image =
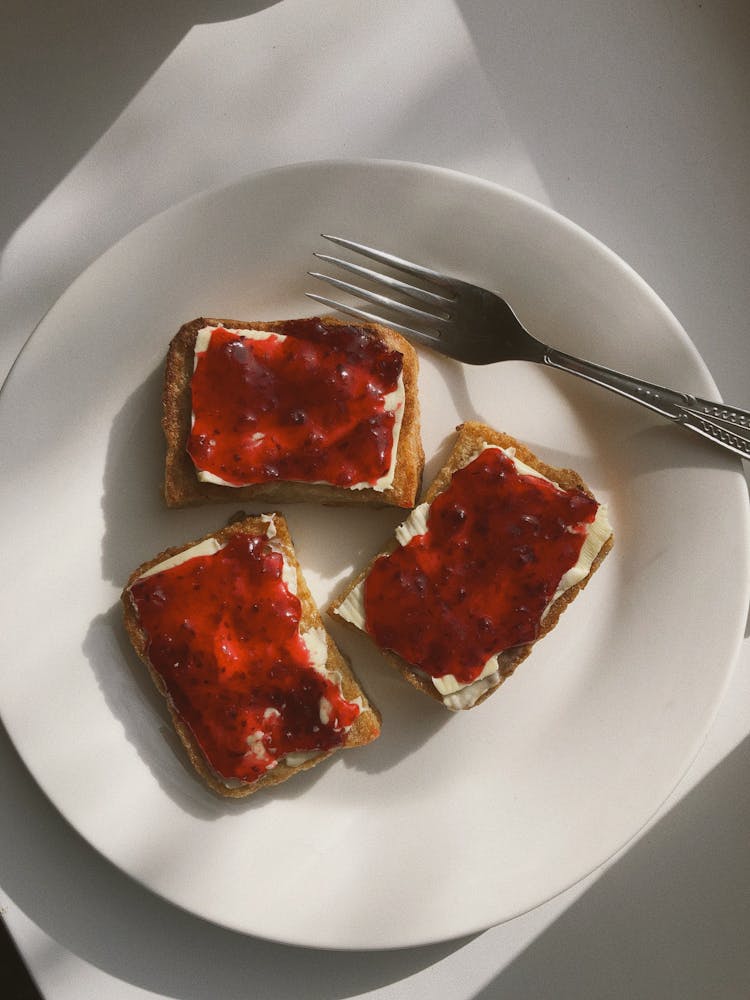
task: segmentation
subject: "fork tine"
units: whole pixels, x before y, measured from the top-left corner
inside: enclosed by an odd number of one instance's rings
[[[455,299],[406,283],[390,275],[384,274],[356,263],[332,256],[328,254],[314,251],[313,255],[324,262],[332,264],[371,281],[382,284],[400,293],[415,299],[421,302],[443,308],[450,305]]]
[[[439,338],[414,329],[399,323],[388,320],[374,313],[352,306],[343,304],[331,299],[314,293],[306,292],[306,296],[332,309],[346,313],[366,321],[385,325],[394,330],[401,333],[409,339],[426,346],[434,348]]]
[[[328,234],[321,234],[322,237],[336,244],[359,253],[381,263],[434,283],[443,288],[453,289],[455,286],[453,281],[447,276],[433,270],[383,251],[340,237]]]
[[[340,279],[323,273],[310,271],[310,276],[323,280],[337,288],[365,300],[402,314],[411,319],[421,323],[433,323],[444,324],[450,321],[446,315],[441,316],[419,309]]]

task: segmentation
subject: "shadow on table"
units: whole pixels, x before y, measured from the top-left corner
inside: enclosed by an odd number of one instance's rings
[[[556,1000],[647,998],[691,1000],[744,998],[750,995],[750,952],[747,947],[748,921],[750,917],[750,793],[747,778],[750,761],[750,737],[737,748],[482,991],[474,1000],[508,997],[518,1000],[553,996]]]
[[[55,942],[114,978],[166,997],[234,1000],[251,995],[329,1000],[401,980],[431,966],[462,946],[464,940],[390,952],[325,952],[266,942],[218,927],[172,906],[131,880],[98,854],[73,830],[42,793],[16,753],[4,728],[0,723],[0,795],[12,823],[5,823],[5,835],[0,841],[0,882],[6,895]],[[57,952],[53,944],[33,957],[41,982],[52,979]]]
[[[36,987],[17,950],[13,941],[1,920],[0,922],[0,969],[2,969],[2,982],[6,995],[14,1000],[42,1000],[41,995]]]
[[[747,863],[750,804],[747,776],[750,766],[750,737],[708,775],[478,995],[477,1000],[508,996],[514,1000],[651,997],[688,999],[745,997],[750,979],[750,953],[745,944],[750,901],[750,867]],[[111,976],[164,996],[192,1000],[244,998],[249,995],[327,1000],[348,997],[400,982],[444,961],[473,939],[389,952],[322,952],[263,942],[215,926],[171,906],[122,875],[72,831],[32,781],[1,729],[0,750],[7,765],[0,774],[7,834],[0,843],[0,882],[14,902],[55,941]],[[490,931],[500,952],[513,924]],[[49,964],[57,960],[50,948]]]
[[[5,0],[3,10],[0,52],[3,68],[3,122],[6,136],[12,136],[12,154],[4,158],[3,192],[7,229],[0,232],[0,251],[13,232],[101,136],[194,25],[240,18],[271,6],[280,0],[170,0],[157,4],[137,0],[122,7],[93,0],[69,0],[64,4],[50,4],[35,0]]]

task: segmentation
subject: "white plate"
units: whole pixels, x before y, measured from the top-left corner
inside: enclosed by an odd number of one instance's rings
[[[711,378],[677,322],[649,288],[609,250],[551,211],[489,183],[435,168],[384,162],[309,163],[269,172],[179,205],[136,230],[85,271],[48,314],[22,353],[0,397],[3,548],[1,717],[33,775],[70,823],[105,856],[158,894],[213,921],[269,939],[323,947],[370,948],[412,945],[459,936],[510,918],[559,893],[607,860],[646,823],[676,784],[703,741],[724,688],[747,610],[747,516],[739,464],[705,443],[594,387],[518,363],[475,369],[423,356],[421,392],[428,476],[440,466],[455,424],[477,417],[520,438],[553,465],[572,465],[610,504],[617,545],[599,574],[512,680],[478,709],[454,716],[401,681],[358,636],[335,632],[384,716],[383,738],[368,748],[346,753],[273,791],[238,803],[215,800],[187,769],[161,704],[122,634],[117,596],[131,568],[163,548],[220,526],[234,507],[168,512],[161,503],[160,369],[167,343],[180,324],[200,314],[252,319],[310,314],[308,268],[321,231],[340,232],[501,290],[538,335],[568,351],[706,396],[717,394]],[[286,510],[308,580],[321,604],[386,539],[399,516],[393,513],[296,507]]]

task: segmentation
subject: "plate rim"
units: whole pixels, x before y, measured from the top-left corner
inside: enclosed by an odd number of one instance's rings
[[[653,288],[624,260],[597,237],[554,209],[516,190],[456,169],[403,160],[360,157],[316,159],[285,164],[249,173],[230,182],[202,190],[165,208],[144,220],[109,246],[86,266],[66,287],[40,319],[24,342],[0,387],[0,404],[17,366],[43,330],[50,317],[108,254],[159,219],[190,210],[191,206],[222,196],[274,175],[317,169],[403,170],[450,177],[461,183],[480,186],[492,194],[520,204],[566,230],[604,257],[634,283],[665,318],[672,334],[679,338],[697,375],[720,402],[720,395],[706,363],[679,321]],[[722,683],[717,685],[703,730],[694,736],[691,750],[668,791],[655,808],[621,844],[581,875],[538,902],[502,917],[499,923],[504,923],[541,906],[567,891],[612,861],[649,827],[685,777],[706,741],[729,685],[743,640],[744,620],[739,616],[731,652],[723,667]],[[127,875],[179,908],[239,932],[282,943],[340,951],[383,950],[417,946],[452,940],[484,930],[493,925],[482,922],[448,937],[443,935],[395,944],[329,944],[308,938],[264,934],[228,920],[221,921],[192,909],[179,900],[152,887],[144,880],[123,868],[103,849],[82,833],[86,843]],[[19,750],[20,756],[42,791],[60,813],[69,821],[68,811],[60,806],[58,794],[53,796]],[[750,544],[750,511],[745,504],[742,523],[746,569]],[[736,485],[739,491],[746,487],[741,462],[736,458]],[[745,595],[738,595],[738,606],[750,602],[750,574],[746,573]],[[0,716],[11,739],[17,745],[13,730],[0,708]]]
[[[597,250],[639,286],[682,339],[683,345],[692,353],[694,361],[710,391],[718,396],[717,402],[723,402],[709,368],[687,332],[674,313],[647,281],[623,258],[599,238],[567,216],[554,208],[518,190],[456,168],[396,158],[359,157],[347,158],[328,157],[281,164],[249,172],[227,183],[220,183],[197,191],[153,213],[118,238],[84,266],[64,288],[34,325],[19,349],[0,387],[2,392],[20,358],[36,334],[51,314],[88,274],[94,268],[109,254],[140,231],[168,215],[186,210],[192,205],[226,194],[251,182],[258,182],[267,177],[311,169],[350,168],[399,169],[451,177],[460,182],[475,184],[489,191],[495,192],[551,219]]]

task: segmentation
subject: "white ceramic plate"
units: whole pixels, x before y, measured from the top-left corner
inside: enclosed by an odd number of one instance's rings
[[[108,858],[158,894],[213,921],[269,939],[322,947],[371,948],[413,945],[459,936],[510,918],[562,891],[608,859],[648,821],[681,777],[707,732],[727,679],[747,611],[747,516],[739,464],[709,445],[596,388],[519,363],[472,369],[423,355],[421,393],[428,477],[442,464],[456,423],[475,417],[514,434],[552,464],[574,466],[610,505],[617,546],[587,590],[509,683],[475,711],[452,715],[402,682],[359,637],[334,630],[384,717],[383,738],[368,748],[343,754],[273,791],[239,802],[216,801],[187,768],[158,698],[123,636],[117,596],[131,569],[159,550],[219,527],[234,507],[167,512],[160,499],[162,444],[159,424],[161,365],[168,341],[181,323],[201,314],[252,319],[310,314],[308,268],[326,230],[360,239],[501,290],[539,337],[571,352],[706,396],[717,394],[709,374],[671,313],[631,270],[593,238],[545,208],[481,180],[433,168],[382,161],[301,164],[256,176],[177,206],[136,230],[86,270],[48,314],[18,360],[0,397],[3,571],[1,717],[35,778],[71,824]],[[322,604],[389,535],[398,514],[299,507],[285,509],[315,598]]]

